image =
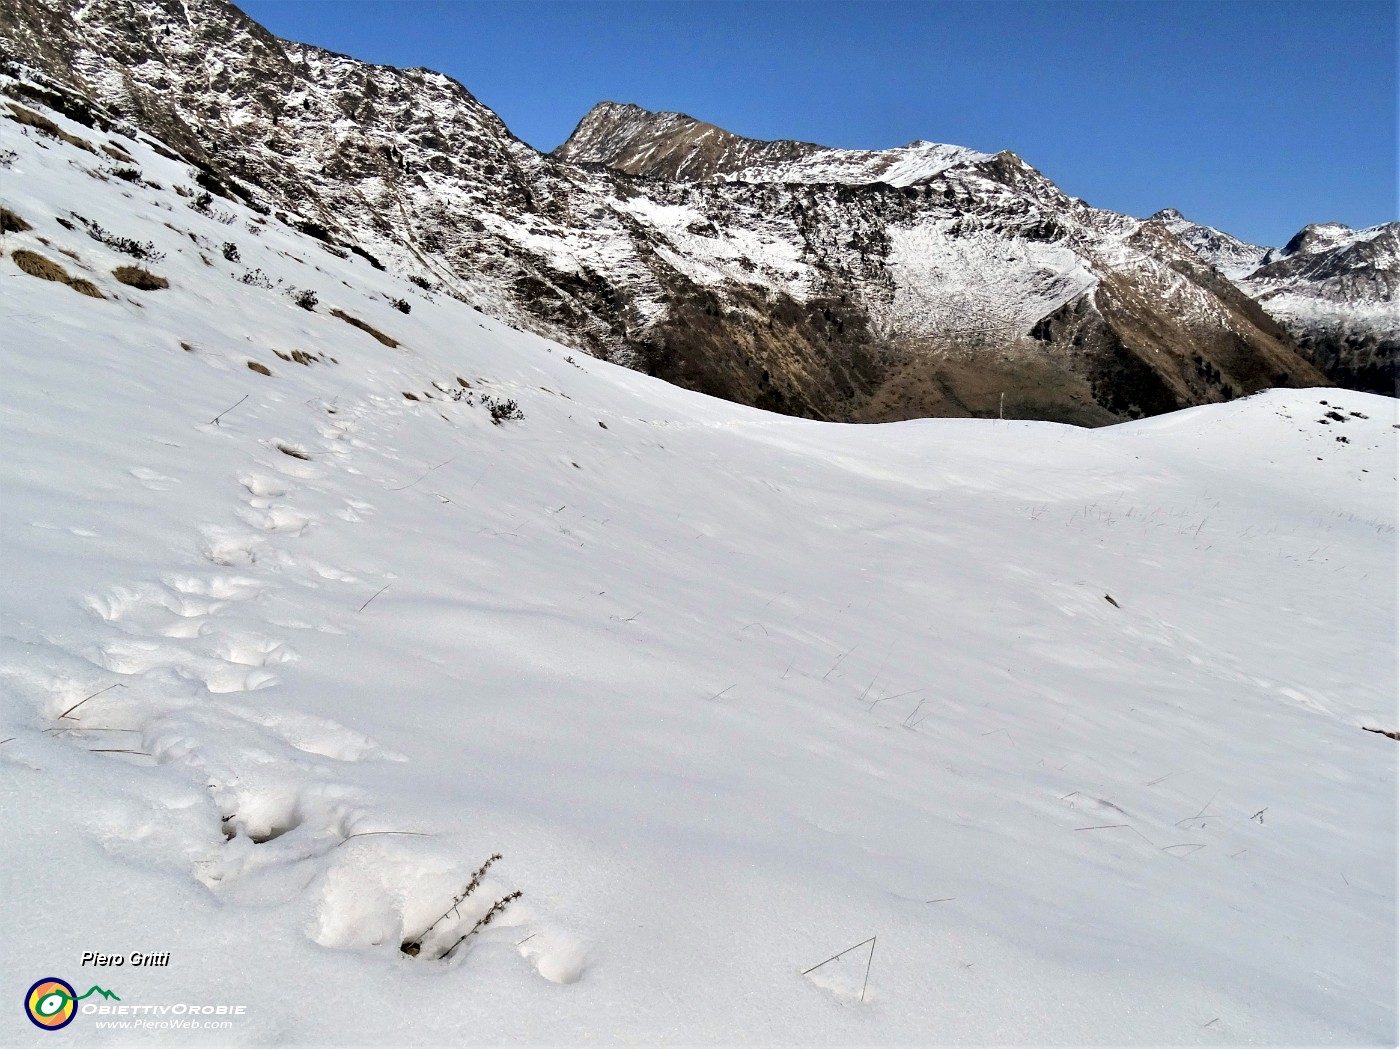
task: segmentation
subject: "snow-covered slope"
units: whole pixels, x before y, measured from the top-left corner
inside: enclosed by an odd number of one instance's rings
[[[136,128],[201,168],[203,189],[237,199],[461,299],[493,317],[702,392],[811,418],[875,421],[933,415],[1045,418],[1094,425],[1227,398],[1271,385],[1308,386],[1326,382],[1257,306],[1157,225],[1086,207],[1010,152],[991,156],[926,143],[870,155],[661,127],[652,138],[678,166],[707,158],[713,145],[735,178],[785,181],[694,181],[640,176],[542,155],[518,140],[465,87],[440,74],[369,65],[307,45],[279,40],[223,0],[0,1],[0,69],[18,77],[0,84],[19,106],[63,111],[86,125]],[[614,144],[624,143],[637,114],[620,106]],[[598,116],[599,143],[612,133]]]
[[[0,1021],[6,1045],[1092,1045],[1387,1045],[1396,1041],[1396,745],[1376,729],[1395,729],[1396,402],[1332,389],[1283,391],[1095,431],[1046,423],[939,420],[856,428],[780,417],[694,394],[518,331],[235,203],[198,197],[195,170],[134,137],[52,116],[59,138],[0,119],[5,258],[0,259],[0,547],[5,583],[0,640],[0,972],[12,998]],[[40,1034],[18,1010],[23,989],[47,975],[113,990],[120,1002],[89,1000],[68,1028]],[[102,1024],[165,1023],[172,1003],[241,1006],[225,1029],[115,1029]],[[440,954],[514,890],[523,894],[444,960]],[[140,290],[112,276],[129,265],[169,284]],[[486,857],[504,853],[462,905],[452,903]],[[84,951],[128,955],[122,968],[81,966]],[[133,952],[169,953],[168,966],[135,967]]]

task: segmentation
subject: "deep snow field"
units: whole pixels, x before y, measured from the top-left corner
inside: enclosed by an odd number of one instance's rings
[[[148,186],[113,176],[118,163],[0,118],[1,203],[35,228],[4,236],[0,275],[3,612],[0,645],[0,1045],[44,1045],[1394,1045],[1396,1038],[1397,743],[1362,727],[1396,729],[1396,401],[1334,390],[1283,391],[1095,431],[1045,423],[948,420],[856,427],[780,418],[686,392],[519,332],[217,197],[207,216],[174,191],[194,172],[124,138]],[[243,1004],[230,1030],[102,1029],[92,1013],[45,1033],[23,1015],[24,989],[47,975],[114,990],[124,1004]],[[165,254],[143,264],[171,286],[142,292],[110,276],[133,259],[93,240],[72,213]],[[105,300],[20,272],[13,251],[28,248],[97,284]],[[413,957],[404,954],[493,852],[504,856]],[[82,952],[170,952],[165,968],[79,966]],[[507,892],[523,893],[446,959],[434,958]],[[516,401],[525,418],[493,424],[483,397]],[[400,342],[394,349],[329,313],[334,307]],[[50,114],[59,126],[99,147],[115,140]],[[314,313],[294,305],[287,288],[315,290]],[[872,936],[877,940],[807,974],[802,971]],[[257,268],[273,289],[235,279]]]

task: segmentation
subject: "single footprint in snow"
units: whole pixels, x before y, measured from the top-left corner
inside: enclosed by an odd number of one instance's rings
[[[239,482],[252,496],[262,498],[275,498],[285,495],[289,487],[277,479],[264,475],[245,473],[238,477]]]
[[[349,729],[333,721],[316,716],[293,711],[267,711],[231,706],[228,710],[266,729],[297,749],[307,753],[340,761],[353,762],[375,759],[403,762],[406,756],[384,749],[368,736]]]
[[[334,582],[351,583],[361,582],[358,577],[332,566],[308,559],[304,562],[322,579]]]
[[[177,674],[188,681],[201,684],[212,694],[218,694],[253,691],[272,687],[280,682],[279,677],[257,665],[225,660],[218,657],[200,656],[185,654],[182,659],[171,664]]]
[[[148,468],[138,467],[129,469],[128,473],[139,481],[146,487],[155,491],[165,491],[180,483],[178,479],[172,478]]]
[[[227,662],[247,667],[257,667],[288,662],[297,658],[281,641],[256,635],[238,635],[224,638],[216,644],[213,651],[218,658]]]
[[[263,541],[259,538],[235,533],[220,527],[211,525],[200,527],[205,539],[204,556],[215,564],[228,566],[249,565],[256,561],[257,548]]]
[[[552,930],[543,930],[529,936],[518,944],[517,949],[524,958],[531,962],[540,976],[556,984],[572,984],[582,977],[586,963],[586,953],[584,943],[578,938],[565,932]]]
[[[257,581],[244,577],[220,574],[205,578],[188,575],[168,573],[162,576],[162,583],[185,597],[190,595],[207,597],[219,601],[240,601],[251,597],[262,588]],[[199,615],[199,613],[185,613],[182,615]]]
[[[269,506],[264,509],[256,507],[239,512],[239,517],[250,525],[272,532],[295,536],[300,534],[315,520],[310,516],[284,506]]]

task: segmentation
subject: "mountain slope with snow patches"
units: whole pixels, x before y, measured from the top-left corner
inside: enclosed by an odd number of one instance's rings
[[[0,1012],[0,1041],[13,1045],[580,1045],[634,1043],[834,1045],[1385,1045],[1396,1040],[1396,744],[1371,729],[1395,730],[1396,402],[1332,389],[1281,391],[1097,430],[1034,422],[941,419],[860,428],[777,416],[688,392],[510,327],[235,202],[200,196],[195,169],[162,144],[47,113],[52,129],[0,119],[3,198],[0,550],[6,583],[0,627],[0,914],[5,985],[15,997],[41,976],[101,981],[129,1005],[216,1002],[246,1007],[228,1031],[105,1028],[86,1012],[60,1032],[37,1034],[17,1008]],[[167,968],[81,969],[82,951],[170,952]],[[496,851],[504,855],[455,909],[471,874]],[[518,891],[492,921],[442,957],[497,902]]]
[[[1272,319],[1159,225],[1084,206],[1018,158],[920,142],[890,151],[839,151],[801,143],[758,143],[682,117],[619,107],[595,111],[592,154],[645,145],[647,171],[635,174],[540,154],[519,140],[461,84],[428,70],[381,67],[275,37],[224,0],[0,0],[3,90],[17,106],[58,110],[92,126],[124,127],[154,138],[201,170],[201,186],[441,290],[505,322],[706,394],[810,419],[876,421],[931,416],[1033,418],[1099,425],[1275,387],[1325,384]],[[719,181],[663,177],[669,169],[719,173]]]

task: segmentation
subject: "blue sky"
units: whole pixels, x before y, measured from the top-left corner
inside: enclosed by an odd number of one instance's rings
[[[755,138],[794,138],[851,148],[882,148],[921,138],[1019,154],[1070,193],[1099,206],[1144,216],[1166,206],[1260,244],[1281,244],[1306,222],[1335,220],[1359,227],[1397,219],[1397,4],[1356,0],[1321,3],[1136,0],[1003,0],[819,2],[815,0],[567,2],[521,0],[245,0],[238,5],[276,34],[376,62],[433,68],[457,78],[526,141],[545,151],[560,143],[594,102],[606,99],[683,112]]]

